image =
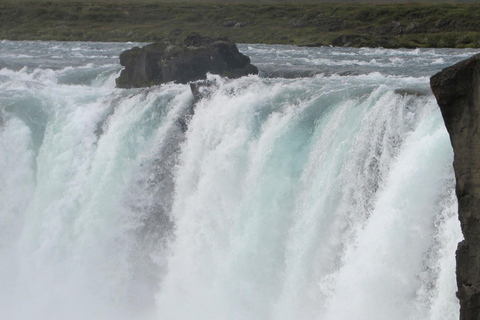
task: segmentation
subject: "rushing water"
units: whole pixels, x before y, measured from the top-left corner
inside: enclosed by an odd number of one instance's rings
[[[456,214],[451,146],[438,108],[429,89],[429,75],[474,53],[466,50],[403,50],[323,48],[300,48],[287,46],[241,45],[240,49],[260,68],[262,74],[230,81],[209,75],[214,84],[192,110],[193,97],[188,85],[169,84],[145,89],[115,89],[114,80],[119,74],[118,54],[134,44],[34,42],[0,42],[0,318],[7,320],[237,320],[290,319],[433,320],[458,318],[454,253],[461,234]]]

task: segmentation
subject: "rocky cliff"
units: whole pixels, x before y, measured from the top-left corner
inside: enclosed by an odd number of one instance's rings
[[[142,48],[135,47],[120,54],[120,64],[125,67],[116,82],[118,88],[145,87],[169,82],[184,83],[204,79],[207,73],[216,74],[231,78],[236,78],[250,74],[258,74],[258,69],[250,63],[250,59],[238,51],[237,46],[231,41],[224,39],[215,39],[201,36],[193,33],[182,42],[159,42],[147,45]]]
[[[451,141],[454,151],[454,168],[456,179],[456,192],[458,199],[458,212],[464,239],[458,246],[456,254],[457,267],[456,271],[457,277],[457,296],[460,302],[460,320],[480,320],[480,133],[479,129],[480,121],[480,55],[476,55],[444,70],[432,77],[430,81],[432,90],[440,107]]]

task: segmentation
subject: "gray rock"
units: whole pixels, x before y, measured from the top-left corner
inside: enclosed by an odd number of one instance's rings
[[[125,67],[116,81],[117,87],[122,88],[145,87],[169,82],[186,83],[206,78],[207,73],[217,74],[225,77],[236,78],[250,74],[258,74],[258,69],[250,63],[250,59],[238,51],[237,45],[226,39],[215,39],[201,36],[197,34],[191,34],[182,43],[164,42],[159,42],[147,45],[142,48],[135,47],[120,54],[120,64]]]
[[[454,160],[453,164],[456,180],[456,193],[458,200],[458,212],[462,230],[465,240],[459,243],[456,254],[456,260],[457,296],[460,302],[460,320],[477,320],[480,316],[480,182],[480,136],[479,132],[480,120],[480,55],[476,55],[444,70],[430,78],[431,87],[440,107],[445,124],[449,134],[454,153]]]

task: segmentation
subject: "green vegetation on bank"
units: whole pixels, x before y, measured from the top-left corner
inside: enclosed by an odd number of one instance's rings
[[[21,40],[113,41],[136,41],[149,42],[169,38],[182,38],[192,32],[213,37],[227,37],[238,43],[253,43],[311,45],[331,45],[401,47],[480,47],[480,5],[428,4],[305,4],[191,3],[143,1],[56,1],[10,1],[0,0],[0,39]]]

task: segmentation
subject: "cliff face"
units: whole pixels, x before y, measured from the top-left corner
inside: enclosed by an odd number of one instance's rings
[[[465,240],[459,243],[456,254],[457,267],[456,271],[457,277],[457,296],[460,302],[460,320],[480,320],[480,133],[479,129],[480,121],[480,55],[476,55],[470,58],[443,70],[431,78],[430,82],[432,90],[440,107],[451,141],[454,151],[454,168],[456,179],[456,192],[458,199],[458,212],[462,230]]]

